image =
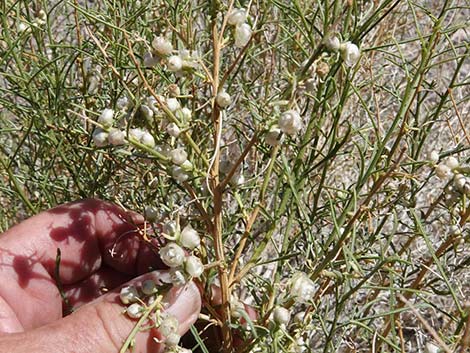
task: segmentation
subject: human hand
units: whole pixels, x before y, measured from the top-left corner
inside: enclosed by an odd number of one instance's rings
[[[135,236],[136,225],[144,221],[138,214],[130,214],[113,204],[91,199],[63,205],[35,216],[11,228],[0,237],[0,352],[19,353],[40,353],[44,352],[111,353],[119,352],[122,344],[137,322],[122,314],[124,308],[119,299],[119,288],[127,281],[135,284],[147,279],[157,280],[165,275],[164,271],[154,271],[135,278],[158,264],[158,257]],[[197,288],[192,282],[178,290],[170,290],[164,299],[167,303],[166,311],[179,320],[179,335],[183,335],[196,320],[201,308],[201,298]],[[161,336],[153,329],[137,333],[133,352],[162,352],[164,347],[152,338]],[[55,280],[57,248],[61,253],[59,277],[69,304],[77,311],[63,318],[63,302]],[[103,288],[116,289],[103,294]]]

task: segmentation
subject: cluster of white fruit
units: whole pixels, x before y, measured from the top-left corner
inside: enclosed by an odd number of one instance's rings
[[[165,353],[186,353],[191,352],[191,350],[178,346],[181,336],[177,332],[179,327],[179,323],[177,319],[173,316],[166,313],[162,313],[159,317],[157,326],[159,331],[165,338],[162,342],[154,338],[156,342],[165,344]]]
[[[152,310],[150,307],[154,304],[160,304],[154,302],[157,300],[158,290],[157,284],[152,280],[149,279],[142,282],[138,288],[133,285],[124,286],[121,290],[119,296],[122,303],[127,306],[125,312],[130,319],[138,319],[142,317],[146,311]],[[157,342],[165,344],[166,352],[187,352],[189,351],[178,346],[181,337],[178,332],[179,324],[178,320],[173,316],[167,313],[161,311],[162,307],[161,305],[157,305],[153,316],[148,315],[153,322],[153,327],[157,328],[164,337],[164,340]]]
[[[447,206],[452,207],[465,196],[466,197],[470,196],[470,177],[463,175],[468,172],[468,168],[461,166],[459,160],[451,155],[439,162],[440,157],[438,151],[433,151],[429,154],[428,159],[434,167],[436,176],[440,179],[448,182],[444,189],[444,200]],[[449,233],[456,235],[460,232],[460,227],[457,225],[452,225]]]
[[[135,110],[134,103],[126,96],[119,98],[116,103],[117,114],[113,109],[104,109],[97,120],[98,126],[91,135],[96,146],[101,147],[109,145],[117,146],[130,143],[135,147],[143,149],[155,149],[156,155],[170,163],[166,172],[179,182],[187,181],[193,171],[193,167],[188,158],[188,154],[178,139],[191,120],[192,112],[189,108],[182,106],[179,100],[181,94],[180,89],[176,84],[169,84],[168,89],[168,96],[150,96],[142,99]],[[197,53],[186,50],[174,50],[172,43],[162,35],[154,38],[151,44],[152,50],[144,55],[144,66],[151,67],[163,62],[167,70],[181,76],[197,67],[198,58]],[[157,121],[156,131],[166,132],[168,136],[168,144],[158,145],[155,140],[159,137],[142,128],[129,128],[128,123],[136,112],[144,121],[153,126]],[[99,85],[100,75],[91,71],[91,64],[88,60],[84,65],[86,70],[89,83],[89,93],[95,92]],[[224,107],[231,103],[231,98],[224,92],[220,92],[217,99],[219,106]],[[118,124],[114,124],[116,115],[120,116]]]
[[[97,147],[103,147],[109,145],[118,146],[131,142],[135,144],[142,145],[146,148],[153,149],[165,158],[170,162],[169,172],[177,181],[182,182],[187,180],[193,168],[192,164],[188,159],[188,155],[184,147],[176,146],[173,148],[167,145],[157,145],[154,136],[147,130],[140,128],[132,128],[127,131],[125,127],[126,123],[125,119],[120,119],[119,125],[124,125],[124,129],[115,127],[115,111],[106,107],[101,113],[97,121],[99,127],[95,129],[92,135],[93,141]],[[150,123],[157,121],[161,122],[161,130],[166,132],[169,138],[173,138],[172,143],[177,142],[181,132],[181,126],[185,126],[189,123],[192,114],[190,109],[181,106],[180,101],[175,97],[180,94],[179,89],[176,85],[170,85],[169,89],[170,93],[170,97],[158,96],[159,102],[152,96],[145,98],[139,107],[140,115]],[[116,106],[122,116],[129,115],[132,105],[128,97],[123,97],[117,100]],[[175,121],[168,121],[166,112],[159,108],[159,104],[161,104],[174,115]]]
[[[46,12],[42,9],[38,10],[40,11],[37,11],[31,23],[32,27],[39,27],[44,26],[47,22],[47,16]],[[31,32],[31,27],[24,22],[19,22],[17,26],[17,29],[19,33]]]
[[[252,34],[252,29],[250,25],[246,23],[247,19],[247,13],[245,9],[241,8],[235,8],[228,14],[227,21],[228,24],[235,27],[234,32],[234,45],[239,48],[245,47],[249,42],[251,38]]]
[[[198,277],[203,273],[204,267],[199,257],[193,254],[187,255],[183,247],[188,251],[194,251],[200,244],[200,238],[196,230],[195,230],[188,224],[180,233],[177,228],[175,233],[171,236],[176,240],[173,242],[169,242],[162,248],[161,248],[159,253],[162,260],[166,265],[170,267],[170,277],[174,285],[184,285],[190,278]]]
[[[117,146],[125,143],[125,132],[113,127],[114,121],[114,111],[111,109],[104,109],[99,117],[97,121],[103,127],[96,128],[93,133],[92,138],[96,146],[101,147],[105,146],[109,144]]]
[[[204,267],[199,257],[195,256],[195,252],[199,248],[201,241],[200,237],[197,231],[189,224],[180,231],[180,226],[178,221],[169,221],[164,224],[162,235],[168,240],[167,244],[160,249],[159,254],[164,264],[170,267],[170,279],[173,285],[178,286],[182,286],[193,278],[198,277],[203,273]],[[156,219],[156,213],[155,209],[151,207],[146,207],[145,214],[146,219],[152,222]]]
[[[126,313],[129,317],[133,319],[137,319],[141,317],[145,311],[147,306],[153,304],[156,299],[156,294],[158,293],[158,289],[155,282],[152,280],[146,280],[141,283],[140,290],[133,285],[128,285],[122,288],[120,292],[120,300],[124,305],[128,305],[126,309]]]
[[[436,176],[442,180],[446,180],[453,177],[454,185],[458,190],[466,193],[470,193],[470,185],[469,183],[470,179],[459,173],[459,169],[460,165],[458,159],[452,156],[448,157],[444,160],[438,164],[437,163],[439,160],[439,155],[437,151],[432,151],[430,154],[429,159],[434,165]]]
[[[444,201],[447,207],[453,207],[464,197],[470,197],[470,178],[461,173],[468,173],[468,167],[462,167],[458,159],[452,156],[446,158],[439,162],[440,158],[438,151],[431,151],[428,157],[428,159],[433,166],[435,171],[435,173],[438,178],[447,182],[447,184],[444,188]],[[453,224],[450,224],[448,230],[449,234],[453,236],[458,237],[462,235],[462,227],[457,223]],[[457,213],[460,211],[458,206],[453,210]],[[460,238],[460,242],[464,242],[465,238]]]
[[[292,275],[289,281],[288,286],[289,290],[288,292],[287,299],[293,299],[295,303],[301,304],[308,303],[313,297],[316,287],[313,281],[309,278],[307,274],[303,272],[297,272]],[[290,310],[282,306],[278,305],[273,310],[272,314],[272,318],[273,322],[281,327],[284,327],[288,325],[291,317],[291,313]]]
[[[308,337],[305,337],[305,331],[310,329],[309,327],[311,318],[309,314],[302,310],[302,304],[311,304],[315,292],[317,288],[315,284],[305,272],[296,272],[291,277],[286,284],[286,292],[284,296],[279,296],[279,300],[288,302],[293,300],[293,303],[286,305],[278,305],[273,308],[270,317],[272,324],[272,328],[271,332],[273,336],[264,337],[264,345],[272,346],[272,340],[276,340],[285,335],[290,343],[287,350],[290,352],[301,353],[310,351],[310,341]],[[253,353],[264,352],[261,348],[253,350]],[[296,315],[292,315],[293,311],[297,311]]]
[[[179,75],[186,71],[188,72],[197,67],[198,63],[198,56],[197,52],[191,52],[185,49],[175,52],[175,51],[171,42],[163,36],[156,36],[152,42],[152,52],[147,52],[144,56],[144,66],[148,67],[152,67],[163,61],[166,65],[167,70]]]
[[[291,109],[281,114],[277,124],[272,126],[265,136],[265,141],[268,145],[275,146],[280,144],[283,142],[284,134],[291,135],[297,134],[302,129],[302,119],[299,112],[295,109]],[[341,43],[337,37],[333,35],[327,35],[323,41],[323,44],[330,50],[335,52],[339,51],[345,64],[350,67],[355,65],[358,61],[361,54],[359,48],[354,44],[348,41]],[[316,72],[322,77],[326,76],[329,70],[328,64],[320,60]],[[316,81],[312,78],[305,81],[306,86],[312,85],[311,82]]]
[[[126,143],[126,132],[120,129],[113,127],[114,121],[114,110],[106,108],[102,112],[97,121],[101,127],[95,129],[92,136],[94,144],[98,147],[102,147],[108,145],[108,144],[116,146],[122,145]],[[138,128],[129,130],[129,137],[133,138],[140,143],[150,148],[155,147],[155,141],[153,136],[149,132]]]
[[[434,164],[436,176],[441,179],[445,180],[453,176],[456,172],[459,166],[459,162],[456,157],[451,156],[439,163],[439,153],[436,151],[431,151],[428,158],[430,162]]]
[[[291,135],[297,134],[302,129],[302,119],[299,112],[295,109],[291,109],[281,114],[277,124],[272,126],[265,136],[265,141],[268,145],[275,146],[281,144],[284,138],[284,134]],[[337,36],[330,34],[324,37],[323,43],[327,49],[336,52],[340,52],[342,59],[346,66],[351,67],[355,65],[359,61],[361,53],[359,47],[349,41],[341,43]],[[316,68],[315,72],[322,78],[326,76],[329,70],[329,67],[327,63],[323,61],[315,62]],[[305,80],[305,86],[306,88],[314,86],[315,78],[312,77]]]
[[[351,67],[355,65],[360,60],[361,52],[358,46],[350,41],[346,41],[341,43],[339,39],[336,35],[330,33],[325,36],[323,40],[323,43],[328,50],[335,52],[339,51],[344,62],[346,66]]]
[[[281,114],[276,124],[272,126],[265,136],[265,143],[271,146],[275,146],[280,145],[283,141],[285,135],[290,135],[292,136],[296,134],[301,130],[302,126],[302,119],[300,114],[296,109],[292,109],[286,111]]]

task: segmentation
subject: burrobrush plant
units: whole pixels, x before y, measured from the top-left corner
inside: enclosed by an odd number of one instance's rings
[[[171,318],[159,317],[159,293],[194,280],[200,285],[205,306],[199,322],[182,342],[186,349],[204,352],[297,352],[416,351],[438,349],[463,352],[469,347],[468,264],[469,172],[469,9],[465,1],[281,1],[271,0],[249,1],[54,1],[8,1],[1,3],[0,76],[0,163],[4,185],[0,188],[2,230],[16,219],[62,202],[85,197],[105,198],[146,215],[142,239],[157,246],[162,262],[171,268],[168,283],[123,289],[121,299],[128,315],[136,319],[136,328],[121,350],[131,350],[132,335],[149,322],[164,331],[169,351],[182,351]]]

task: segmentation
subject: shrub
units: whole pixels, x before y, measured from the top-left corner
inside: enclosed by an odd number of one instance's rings
[[[39,210],[78,198],[101,197],[146,214],[151,235],[165,235],[173,245],[163,247],[165,258],[173,267],[175,281],[191,280],[184,268],[194,275],[200,274],[207,319],[192,331],[198,350],[205,352],[204,325],[220,324],[219,342],[222,351],[246,352],[363,351],[387,345],[389,351],[432,349],[464,350],[470,343],[462,339],[468,318],[468,229],[470,184],[468,163],[469,135],[469,79],[468,8],[463,0],[437,2],[264,0],[260,1],[133,1],[89,2],[59,1],[5,1],[0,6],[1,27],[0,48],[0,171],[4,183],[0,189],[0,230]],[[192,259],[184,264],[180,230],[191,244]],[[219,302],[213,302],[212,284],[219,286]],[[142,315],[140,305],[133,314]],[[257,318],[246,312],[255,309]]]

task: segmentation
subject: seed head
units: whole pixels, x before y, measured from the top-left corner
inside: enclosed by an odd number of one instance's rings
[[[161,334],[167,337],[173,333],[177,333],[179,327],[179,323],[177,319],[172,315],[168,314],[164,314],[164,316],[159,327],[159,330]]]
[[[250,40],[252,35],[252,30],[250,25],[246,23],[242,23],[242,24],[236,26],[235,33],[235,46],[239,48],[242,48],[246,46]]]
[[[176,165],[172,167],[172,175],[176,181],[180,182],[184,182],[189,179],[189,175],[186,172],[181,166]]]
[[[185,107],[184,106],[181,110],[182,117],[186,120],[190,120],[192,116],[192,112],[189,108]]]
[[[166,336],[165,345],[168,347],[173,347],[177,346],[180,340],[181,336],[176,333],[171,333],[170,335]]]
[[[175,243],[171,242],[166,245],[162,248],[160,249],[159,254],[162,260],[167,266],[172,267],[176,267],[182,265],[184,261],[185,255],[184,251],[180,246]]]
[[[280,128],[281,131],[289,135],[293,135],[299,132],[302,126],[302,123],[300,115],[296,110],[289,110],[285,112],[284,112],[279,119],[278,124]]]
[[[359,60],[361,53],[357,45],[354,44],[348,41],[349,42],[342,43],[340,47],[340,50],[342,58],[347,67],[351,67],[355,65]]]
[[[24,23],[22,22],[20,22],[17,27],[18,32],[21,33],[25,32],[29,27]]]
[[[191,250],[198,247],[200,244],[200,237],[197,231],[193,229],[190,225],[186,225],[181,232],[179,240],[180,244],[184,247]]]
[[[180,95],[181,93],[181,91],[178,85],[176,84],[170,84],[168,87],[168,92],[169,96],[174,98]]]
[[[449,233],[454,236],[460,235],[462,232],[461,228],[458,224],[454,224],[449,227]]]
[[[153,110],[148,106],[146,105],[141,105],[140,108],[140,110],[145,119],[148,120],[152,119],[152,118],[154,114]]]
[[[204,270],[204,266],[199,258],[193,255],[191,255],[186,258],[185,263],[185,271],[192,277],[198,277],[202,274]]]
[[[228,25],[236,26],[240,25],[246,22],[247,18],[247,14],[245,9],[233,9],[229,14],[227,20]]]
[[[180,287],[186,284],[187,280],[184,273],[183,272],[180,268],[171,268],[169,274],[171,283],[175,286]]]
[[[425,353],[437,353],[441,352],[441,350],[438,346],[431,342],[427,342],[424,349]]]
[[[219,107],[224,108],[225,108],[230,105],[232,101],[231,97],[227,92],[223,91],[222,91],[218,93],[216,97],[216,102]]]
[[[146,280],[142,282],[142,292],[146,295],[151,295],[157,292],[157,290],[156,283],[152,280]]]
[[[170,220],[163,225],[163,229],[164,233],[172,237],[179,233],[179,224],[176,222],[172,220]]]
[[[459,191],[462,191],[466,183],[466,179],[464,175],[460,174],[455,174],[453,181],[453,184],[455,188]]]
[[[185,152],[184,148],[180,147],[170,151],[170,157],[173,163],[177,165],[181,165],[186,161],[188,156],[186,150]]]
[[[123,287],[120,292],[120,299],[122,303],[126,305],[130,303],[135,302],[139,299],[139,295],[137,290],[133,285],[130,285]]]
[[[446,164],[440,163],[442,164],[437,165],[435,169],[436,175],[437,177],[441,179],[445,179],[449,177],[451,174],[451,170]]]
[[[182,70],[183,66],[183,61],[180,56],[176,55],[173,55],[168,58],[167,65],[168,70],[172,72],[177,72]]]
[[[151,206],[146,206],[144,212],[144,216],[147,221],[152,222],[156,221],[157,220],[159,215],[157,209]]]
[[[114,121],[114,111],[111,109],[106,108],[106,109],[103,110],[99,118],[98,117],[98,122],[107,128],[112,126]]]
[[[296,272],[292,277],[290,282],[291,286],[291,295],[296,302],[302,303],[306,303],[311,299],[314,294],[315,290],[315,284],[305,273],[301,272]]]
[[[181,108],[181,106],[178,100],[179,99],[173,98],[169,98],[165,100],[167,101],[166,102],[167,106],[170,111],[174,112]]]
[[[151,148],[155,147],[155,141],[153,136],[148,132],[144,132],[144,133],[141,138],[141,142],[146,146]]]
[[[124,97],[119,98],[116,103],[116,107],[121,110],[125,110],[129,108],[131,105],[131,103],[128,97],[126,96],[122,96]]]
[[[108,135],[108,139],[109,143],[115,146],[122,145],[125,143],[125,133],[122,131],[116,128],[111,128]]]
[[[129,133],[130,137],[131,137],[141,142],[142,138],[145,133],[145,131],[139,128],[132,128],[134,129],[130,129]]]
[[[336,35],[332,33],[328,33],[323,39],[323,43],[328,50],[336,52],[340,49],[340,41]]]
[[[179,126],[174,123],[170,123],[166,128],[167,133],[171,136],[177,138],[180,134],[181,132]]]
[[[137,319],[141,317],[143,314],[144,308],[138,303],[134,303],[127,307],[126,312],[129,317],[133,319]]]
[[[459,163],[458,159],[452,156],[448,156],[450,157],[446,158],[445,163],[451,170],[453,170],[459,167]]]
[[[233,175],[230,181],[230,184],[235,187],[237,187],[243,185],[245,182],[245,178],[243,174],[241,173],[237,173]]]
[[[289,323],[291,315],[289,310],[283,307],[277,306],[273,311],[273,319],[277,324],[282,325],[286,325]]]
[[[438,162],[439,160],[439,155],[438,151],[434,150],[430,152],[428,156],[428,160],[432,163],[434,164]]]
[[[108,139],[108,133],[101,129],[102,128],[97,128],[93,133],[92,137],[93,141],[97,147],[102,147],[107,145]]]
[[[168,40],[163,37],[159,36],[160,37],[155,37],[153,41],[152,42],[152,46],[159,55],[163,56],[167,56],[171,54],[173,50],[172,44]]]

